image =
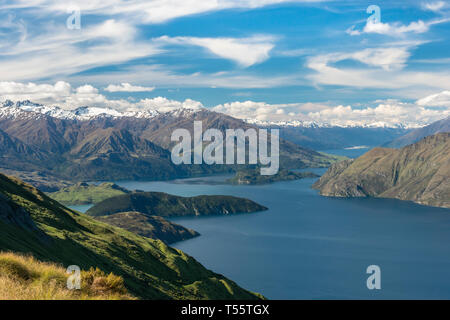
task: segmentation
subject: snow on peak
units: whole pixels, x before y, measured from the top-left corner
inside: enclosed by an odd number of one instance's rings
[[[91,120],[97,118],[103,118],[107,117],[114,118],[124,117],[147,118],[152,118],[160,114],[158,111],[154,110],[132,111],[120,112],[114,109],[97,107],[81,107],[71,110],[63,109],[57,106],[48,106],[31,102],[27,100],[14,102],[10,100],[5,100],[0,106],[0,117],[27,117],[25,118],[34,117],[38,117],[43,115],[56,118],[70,120]]]
[[[367,123],[359,121],[355,121],[349,120],[344,123],[340,122],[330,123],[305,120],[277,121],[271,121],[252,119],[245,119],[244,121],[250,124],[265,127],[292,127],[315,128],[329,128],[331,127],[354,128],[358,127],[363,128],[388,128],[405,129],[418,128],[424,125],[417,124],[387,123],[389,122],[380,121]]]

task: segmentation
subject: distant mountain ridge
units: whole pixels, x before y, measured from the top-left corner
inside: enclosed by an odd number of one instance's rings
[[[378,146],[402,136],[411,131],[411,129],[400,127],[395,128],[385,127],[363,127],[317,126],[290,126],[270,125],[268,126],[260,126],[264,128],[276,128],[280,130],[280,137],[287,140],[302,146],[316,150],[325,150],[340,149],[364,145],[371,146]]]
[[[245,122],[263,127],[276,127],[293,128],[297,127],[306,128],[384,128],[407,129],[421,128],[424,125],[418,124],[404,124],[400,122],[392,124],[382,121],[374,121],[366,124],[357,122],[353,122],[349,121],[347,125],[338,124],[334,123],[322,122],[311,120],[302,120],[280,121],[273,121],[253,119],[244,119]]]
[[[407,134],[396,139],[390,142],[383,145],[385,147],[396,148],[400,148],[410,144],[412,144],[427,136],[428,136],[443,132],[450,132],[450,117],[437,121],[426,126],[412,131]]]
[[[332,165],[326,173],[314,184],[313,188],[320,190],[320,194],[325,196],[346,197],[375,197],[394,198],[413,201],[425,205],[450,208],[450,133],[440,133],[422,139],[418,142],[399,149],[375,148],[355,160],[348,160]]]

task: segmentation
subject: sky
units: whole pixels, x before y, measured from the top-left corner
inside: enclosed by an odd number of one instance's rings
[[[69,108],[84,106],[110,107],[118,110],[153,109],[164,111],[180,107],[197,108],[205,107],[237,117],[269,121],[309,120],[338,124],[383,122],[389,124],[423,125],[450,115],[450,1],[420,0],[361,1],[281,0],[94,0],[64,1],[50,0],[0,0],[0,100],[28,100]]]

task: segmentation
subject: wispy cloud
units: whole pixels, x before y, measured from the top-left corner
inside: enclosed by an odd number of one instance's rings
[[[62,28],[54,29],[50,28],[33,37],[29,37],[12,45],[1,48],[0,53],[0,72],[3,80],[31,80],[54,77],[63,77],[86,70],[91,68],[124,62],[134,59],[161,53],[161,49],[157,48],[153,45],[135,40],[136,28],[126,22],[111,19],[75,32]],[[91,43],[87,47],[85,43]]]
[[[274,46],[275,38],[270,36],[255,36],[247,38],[209,38],[187,37],[173,37],[163,36],[153,40],[157,43],[163,43],[181,45],[190,45],[199,46],[207,49],[212,53],[217,56],[237,62],[240,66],[247,67],[262,62],[270,58],[269,54]]]
[[[115,15],[127,15],[132,18],[136,22],[149,24],[162,23],[180,17],[203,13],[236,8],[253,9],[270,5],[293,2],[302,3],[324,2],[330,0],[77,0],[76,5],[86,14],[104,15],[108,16]],[[50,12],[65,14],[68,6],[67,2],[56,0],[14,0],[0,6],[0,9],[37,8]]]
[[[412,71],[402,70],[406,62],[410,55],[409,50],[412,48],[406,47],[399,47],[395,48],[381,48],[367,49],[351,53],[339,53],[320,55],[309,58],[306,66],[316,72],[307,77],[317,84],[349,86],[349,87],[370,88],[399,89],[417,86],[438,89],[445,89],[450,87],[450,75],[446,72],[434,72]],[[348,59],[356,60],[375,68],[349,67],[338,67],[332,64]]]
[[[388,23],[368,21],[364,27],[361,31],[357,30],[354,25],[351,28],[347,29],[347,33],[353,36],[357,36],[365,33],[369,34],[370,33],[382,34],[392,36],[400,36],[406,33],[414,33],[418,34],[428,32],[430,25],[439,23],[435,21],[431,22],[426,22],[419,20],[406,25],[397,22],[395,23]]]
[[[434,2],[428,2],[422,3],[422,8],[425,10],[436,12],[440,12],[440,11],[449,6],[443,1],[438,1]]]
[[[428,96],[418,100],[416,103],[419,105],[424,106],[436,106],[440,107],[444,106],[450,108],[450,91],[442,91],[442,92]]]
[[[120,85],[116,85],[110,84],[107,88],[106,86],[105,91],[112,92],[149,92],[153,91],[156,87],[148,87],[131,85],[130,83],[121,83]]]

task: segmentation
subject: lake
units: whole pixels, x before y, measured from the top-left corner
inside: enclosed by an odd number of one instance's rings
[[[323,197],[310,188],[315,179],[308,179],[257,186],[236,186],[220,184],[228,175],[163,182],[147,182],[125,181],[115,182],[126,188],[150,191],[161,191],[183,196],[222,194],[249,198],[269,208],[263,212],[230,216],[171,219],[177,223],[200,232],[202,236],[173,245],[191,255],[208,268],[233,280],[246,289],[261,293],[271,299],[450,299],[450,210],[422,206],[409,202],[387,199],[343,199]],[[381,290],[368,290],[366,284],[367,277],[366,270],[369,265],[378,265],[381,269]],[[313,169],[321,175],[326,169]]]

